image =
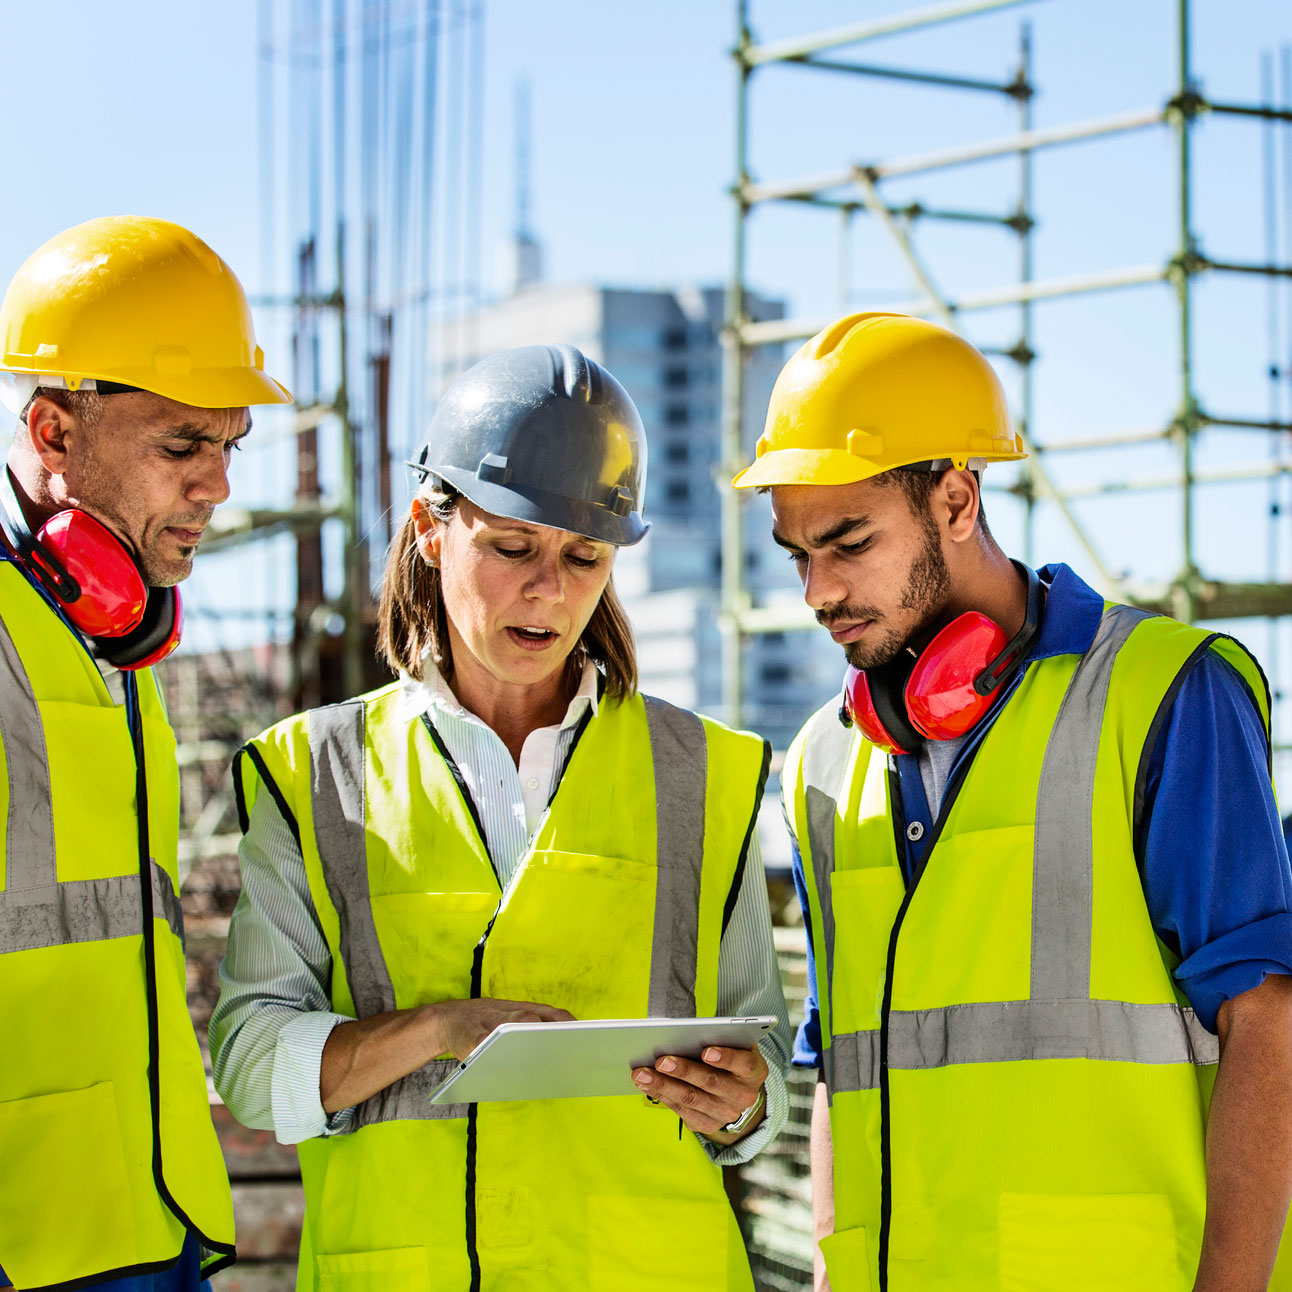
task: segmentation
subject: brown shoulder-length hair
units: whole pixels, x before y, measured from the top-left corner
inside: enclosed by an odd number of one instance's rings
[[[415,528],[410,507],[391,543],[384,571],[378,618],[378,652],[393,671],[402,671],[421,681],[423,674],[423,658],[428,651],[446,681],[453,680],[453,662],[439,569],[425,560],[417,546]],[[566,661],[566,682],[575,688],[585,660],[590,658],[605,676],[605,696],[617,700],[629,699],[637,689],[638,675],[632,627],[610,579],[577,646]],[[418,495],[440,522],[450,522],[462,495],[444,482],[431,476]]]

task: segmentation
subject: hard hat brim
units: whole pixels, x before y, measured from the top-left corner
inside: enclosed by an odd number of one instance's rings
[[[871,478],[888,469],[891,464],[875,462],[838,449],[781,449],[765,453],[732,480],[734,488],[768,487],[795,484],[818,485],[838,485],[854,483]]]
[[[840,449],[780,449],[766,453],[733,479],[732,486],[738,489],[792,485],[796,484],[821,486],[844,485],[867,480],[887,471],[927,460],[927,456],[911,458],[903,462],[877,462]],[[1022,461],[1028,454],[1021,452],[974,453],[974,457],[990,462]]]
[[[428,469],[429,474],[438,476],[480,508],[497,516],[575,533],[595,541],[621,546],[631,546],[643,539],[651,526],[636,511],[624,517],[582,499],[566,497],[522,485],[501,485],[480,480],[475,474],[458,468]]]
[[[252,368],[231,368],[227,369],[198,369],[181,376],[160,376],[153,370],[144,369],[84,374],[133,386],[194,407],[220,408],[293,403],[293,397],[287,389],[263,371]]]

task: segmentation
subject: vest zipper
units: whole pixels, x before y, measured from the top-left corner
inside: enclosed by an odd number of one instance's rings
[[[937,817],[932,827],[922,863],[913,869],[911,880],[894,921],[888,945],[880,1025],[879,1083],[881,1106],[881,1203],[878,1254],[879,1292],[888,1292],[888,1256],[891,1226],[892,1195],[891,1162],[891,1112],[888,1073],[888,1037],[897,944],[903,921],[919,882],[928,867],[934,849],[978,751],[982,744],[981,739],[959,760],[946,787]],[[890,758],[888,771],[889,813],[894,828],[895,844],[900,858],[905,847],[905,819],[895,761]]]
[[[202,1278],[233,1263],[236,1258],[234,1246],[208,1237],[191,1219],[173,1196],[165,1180],[160,1120],[160,1036],[159,1007],[156,967],[155,929],[144,738],[137,673],[124,670],[124,686],[129,729],[135,766],[136,811],[141,901],[148,1040],[148,1073],[151,1119],[151,1166],[155,1185],[163,1202],[189,1233],[193,1234],[204,1248],[220,1256],[219,1260],[203,1267]]]

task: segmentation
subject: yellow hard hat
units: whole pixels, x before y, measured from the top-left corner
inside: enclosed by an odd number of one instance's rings
[[[910,316],[888,313],[862,313],[842,317],[805,343],[782,370],[772,394],[764,432],[756,444],[757,460],[732,481],[739,488],[794,484],[839,485],[864,480],[894,468],[929,461],[946,461],[960,469],[1026,457],[1021,438],[1015,435],[1003,389],[989,362],[963,338],[943,327]]]
[[[249,305],[239,280],[219,256],[187,229],[163,220],[128,216],[95,219],[59,233],[34,252],[17,271],[0,305],[1,368],[31,385],[42,384],[83,390],[91,379],[142,389],[196,407],[232,407],[293,401],[290,392],[263,371],[263,353],[256,343]]]

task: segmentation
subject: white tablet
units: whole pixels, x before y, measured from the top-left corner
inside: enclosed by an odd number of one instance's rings
[[[632,1069],[651,1065],[664,1054],[697,1060],[707,1046],[751,1049],[776,1023],[774,1016],[741,1018],[648,1019],[509,1023],[500,1025],[476,1047],[453,1074],[427,1097],[431,1103],[442,1104],[641,1094],[631,1078]]]

